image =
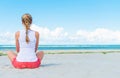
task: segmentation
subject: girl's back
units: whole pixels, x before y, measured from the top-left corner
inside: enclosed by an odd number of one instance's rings
[[[28,31],[28,35],[30,42],[28,43],[26,43],[25,36],[26,38],[26,33],[25,35],[26,31],[22,30],[23,31],[20,31],[19,39],[20,51],[18,54],[17,59],[17,61],[24,62],[32,62],[37,60],[36,54],[35,51],[35,46],[36,42],[35,31],[29,30]]]

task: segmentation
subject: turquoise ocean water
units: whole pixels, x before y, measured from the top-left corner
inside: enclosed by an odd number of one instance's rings
[[[38,50],[120,50],[120,45],[40,45],[38,48]],[[0,51],[13,50],[15,50],[15,46],[13,45],[0,45]]]

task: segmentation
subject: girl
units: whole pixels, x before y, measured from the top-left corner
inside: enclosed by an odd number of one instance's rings
[[[15,52],[9,51],[7,52],[9,53],[7,53],[10,60],[11,60],[12,64],[15,68],[21,68],[19,69],[26,68],[36,68],[40,66],[42,58],[43,58],[44,53],[41,51],[42,52],[37,52],[39,41],[39,33],[30,29],[30,27],[32,23],[32,18],[30,14],[24,14],[22,17],[22,23],[25,29],[17,32],[16,31],[15,36],[16,48],[17,54],[13,53]]]

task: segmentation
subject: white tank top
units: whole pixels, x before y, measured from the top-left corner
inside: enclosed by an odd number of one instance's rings
[[[35,51],[36,39],[35,35],[35,31],[29,30],[28,31],[28,35],[30,42],[28,43],[26,43],[26,32],[27,31],[24,30],[20,31],[19,41],[20,49],[20,50],[17,56],[16,60],[20,62],[32,62],[37,61],[37,57]]]

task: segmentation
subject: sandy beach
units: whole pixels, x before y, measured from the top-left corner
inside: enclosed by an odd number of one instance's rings
[[[119,63],[120,57],[120,53],[111,53],[103,54],[92,53],[90,54],[46,54],[42,62],[41,67],[34,69],[15,69],[11,64],[7,57],[8,56],[0,56],[0,78],[27,78],[25,77],[32,78],[120,78],[120,70],[119,72],[120,66],[120,61]]]

